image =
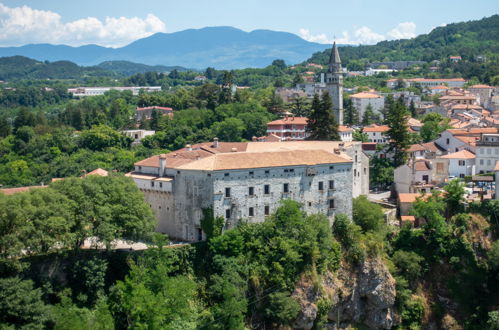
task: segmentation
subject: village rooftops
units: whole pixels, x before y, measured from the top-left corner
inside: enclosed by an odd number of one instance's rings
[[[447,129],[447,131],[453,135],[472,135],[489,134],[493,134],[498,133],[498,129],[496,128],[491,127],[489,128],[478,128],[458,129]]]
[[[451,159],[474,159],[477,157],[473,153],[467,150],[463,150],[456,152],[445,155],[440,158]]]
[[[382,98],[382,96],[374,93],[366,92],[359,92],[361,93],[357,93],[350,96],[352,98],[365,98],[363,99],[372,98]]]
[[[415,162],[415,170],[418,171],[427,171],[431,170],[430,165],[429,167],[429,162],[428,162],[425,160],[419,160]]]
[[[490,89],[494,88],[494,87],[487,85],[482,84],[478,84],[476,85],[471,86],[468,88],[473,89]]]
[[[450,88],[444,85],[439,85],[437,86],[432,86],[428,87],[429,89],[434,90],[446,90]]]
[[[2,193],[6,195],[12,195],[17,193],[29,191],[34,189],[47,188],[48,186],[44,185],[46,186],[29,186],[12,188],[8,188],[0,189],[0,193]]]
[[[416,202],[417,198],[420,198],[424,200],[431,196],[430,194],[410,193],[399,193],[398,198],[399,202],[402,203],[412,203]]]

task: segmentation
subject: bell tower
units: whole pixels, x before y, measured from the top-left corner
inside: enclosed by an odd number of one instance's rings
[[[328,69],[326,76],[326,88],[328,91],[332,101],[332,111],[339,125],[343,124],[343,81],[343,72],[341,64],[341,61],[336,43],[334,42],[329,62]]]

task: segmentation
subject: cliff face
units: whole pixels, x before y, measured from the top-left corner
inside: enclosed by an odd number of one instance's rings
[[[304,280],[299,283],[293,295],[301,304],[302,310],[299,316],[293,324],[293,329],[311,329],[318,316],[318,302],[325,299],[332,307],[327,310],[327,317],[326,328],[331,329],[345,328],[353,324],[363,324],[372,329],[390,329],[399,322],[394,306],[396,294],[395,281],[382,261],[377,259],[370,259],[354,268],[343,267],[335,274],[328,274],[324,276],[320,284],[323,289],[317,289],[318,286]]]

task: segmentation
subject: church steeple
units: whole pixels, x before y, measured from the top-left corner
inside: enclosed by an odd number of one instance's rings
[[[337,72],[341,72],[341,60],[339,54],[338,49],[336,45],[336,42],[334,42],[330,57],[328,71],[332,73]]]
[[[335,42],[334,42],[329,61],[328,69],[326,75],[326,88],[328,91],[331,98],[332,104],[332,111],[338,123],[341,125],[343,124],[343,76],[344,72],[343,72],[340,58],[338,49]]]

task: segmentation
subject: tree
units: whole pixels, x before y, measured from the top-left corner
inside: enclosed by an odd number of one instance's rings
[[[293,76],[292,87],[296,87],[298,84],[302,84],[304,81],[303,76],[299,73],[298,72]]]
[[[2,328],[11,326],[16,328],[37,329],[44,329],[44,323],[49,319],[47,306],[42,302],[42,291],[38,288],[34,289],[32,280],[22,280],[17,277],[12,278],[4,278],[0,279],[0,327]]]
[[[389,138],[389,146],[388,151],[393,153],[393,166],[397,167],[406,163],[407,157],[407,150],[410,145],[410,133],[408,129],[408,121],[409,115],[403,103],[399,99],[391,105],[387,115],[387,121],[389,128],[387,135]]]
[[[84,148],[87,148],[94,151],[102,151],[110,147],[129,147],[132,141],[132,139],[109,127],[104,125],[97,125],[88,130],[82,132],[79,137],[79,145]]]
[[[338,131],[338,124],[331,110],[332,106],[331,99],[328,92],[324,92],[321,99],[316,93],[312,102],[311,113],[307,123],[307,132],[310,132],[309,140],[341,140]]]
[[[216,70],[212,67],[208,67],[205,72],[205,74],[206,78],[211,80],[212,79],[216,79]]]
[[[287,68],[286,67],[285,61],[281,59],[277,59],[272,62],[272,65],[282,70],[283,69]]]
[[[6,137],[11,134],[12,128],[11,130],[11,126],[8,121],[5,117],[0,117],[0,138]]]
[[[363,126],[367,126],[373,124],[374,122],[375,115],[371,104],[368,104],[365,110],[362,120],[362,124]]]
[[[37,124],[35,116],[33,113],[30,109],[26,107],[22,107],[16,117],[14,121],[14,131],[17,131],[20,127],[27,126],[33,127]]]
[[[368,142],[368,138],[369,140],[367,133],[364,133],[362,127],[361,129],[355,130],[354,129],[352,136],[353,134],[353,140],[356,141],[364,142]]]
[[[357,110],[353,105],[353,104],[352,100],[348,98],[344,100],[344,102],[345,120],[344,121],[346,125],[355,125],[359,124],[359,115]]]
[[[241,119],[235,118],[229,118],[221,122],[218,122],[213,125],[212,129],[215,135],[222,141],[233,142],[237,142],[241,140],[242,134],[245,128],[244,123]]]
[[[290,325],[291,322],[295,320],[299,313],[301,309],[300,304],[287,293],[285,292],[277,292],[269,295],[269,307],[265,311],[266,316],[273,322],[280,325]]]
[[[307,98],[305,97],[298,96],[293,99],[291,105],[291,111],[294,115],[299,116],[308,117],[310,113],[310,105]]]
[[[404,277],[410,282],[414,282],[422,275],[423,271],[421,264],[424,260],[424,258],[414,252],[410,251],[397,250],[391,259],[395,265],[397,269],[397,273]]]
[[[363,229],[363,231],[377,231],[383,226],[384,222],[384,217],[383,212],[381,206],[370,202],[365,195],[361,195],[353,200],[353,210],[352,215],[353,221]]]
[[[444,187],[445,194],[444,195],[444,201],[446,204],[446,210],[447,218],[449,219],[456,214],[462,212],[464,208],[463,206],[465,190],[464,185],[459,179],[455,179],[451,181],[450,180],[449,184]]]
[[[417,116],[414,101],[415,100],[411,99],[409,107],[409,112],[410,112],[412,117],[415,118]]]

